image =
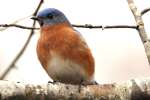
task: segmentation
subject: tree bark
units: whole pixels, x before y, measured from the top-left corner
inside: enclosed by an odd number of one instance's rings
[[[1,79],[0,84],[0,100],[150,100],[150,78],[146,78],[148,79],[139,80],[141,79],[136,79],[130,80],[126,82],[109,84],[97,85],[93,85],[83,86],[67,84],[59,83],[48,83],[39,85],[27,84],[19,82],[2,81]]]

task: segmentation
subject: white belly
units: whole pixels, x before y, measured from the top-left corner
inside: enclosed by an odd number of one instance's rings
[[[83,81],[88,79],[86,78],[88,78],[86,73],[82,66],[68,59],[65,59],[63,58],[59,55],[54,52],[51,52],[51,59],[48,63],[47,71],[50,77],[55,81],[63,82],[64,83],[79,84]]]

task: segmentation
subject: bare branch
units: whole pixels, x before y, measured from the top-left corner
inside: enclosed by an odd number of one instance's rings
[[[49,83],[41,85],[26,84],[18,82],[0,81],[0,99],[3,100],[15,100],[13,99],[22,100],[66,100],[150,100],[150,79],[148,78],[146,79],[141,80],[139,79],[133,79],[125,82],[119,83],[108,84],[98,85],[92,85],[84,86],[74,85],[59,83]],[[80,88],[80,93],[79,91]]]
[[[141,10],[141,15],[143,15],[149,11],[150,11],[150,8],[148,8],[144,9],[142,12]]]
[[[72,24],[73,27],[82,28],[86,28],[93,29],[98,28],[103,29],[107,29],[120,28],[126,28],[137,29],[138,27],[137,26],[129,25],[109,25],[105,26],[99,25],[94,25],[88,24],[82,25]],[[26,29],[33,30],[31,29],[38,30],[41,28],[37,28],[25,26],[14,24],[0,24],[0,27],[15,27],[23,29]]]
[[[26,42],[20,51],[14,59],[10,64],[4,73],[0,78],[1,80],[5,78],[5,77],[10,71],[14,66],[19,59],[22,55],[26,49],[34,33],[34,29],[35,27],[36,21],[34,21],[32,26],[33,28],[33,30],[32,28],[29,36]],[[37,8],[33,14],[34,17],[37,13],[43,2],[43,0],[41,0],[40,3],[39,3]]]
[[[4,31],[5,30],[9,27],[11,27],[15,25],[17,23],[31,16],[31,15],[28,16],[18,19],[9,25],[7,24],[2,25],[4,24],[0,25],[0,27],[4,27],[2,28],[0,28],[0,31]],[[19,28],[19,25],[18,26]],[[21,29],[21,26],[20,27]]]
[[[33,14],[33,16],[36,16],[40,8],[44,2],[44,0],[40,0],[40,2],[38,6]]]
[[[144,28],[144,24],[142,19],[141,14],[137,9],[133,1],[134,0],[127,0],[129,6],[134,16],[136,23],[138,27],[139,34],[143,43],[147,41],[148,39],[147,40],[147,35]]]
[[[99,25],[98,26],[89,24],[81,25],[72,24],[73,27],[84,28],[91,28],[89,29],[96,28],[107,29],[120,28],[128,28],[137,29],[137,26],[133,26],[125,25],[111,25],[113,26],[109,25],[105,26]]]
[[[15,65],[15,64],[19,59],[24,52],[31,39],[32,35],[33,34],[30,34],[26,42],[20,51],[13,60],[7,68],[3,74],[0,78],[0,80],[4,79],[6,76],[11,70]]]
[[[150,65],[150,41],[149,43],[148,38],[144,27],[144,23],[142,19],[141,14],[137,9],[133,1],[134,0],[127,0],[129,6],[134,16],[136,23],[138,27],[138,32],[142,41],[144,45],[145,51]],[[146,11],[142,12],[142,13],[146,13],[144,12]]]
[[[36,28],[25,26],[14,24],[0,24],[0,27],[15,27],[19,28],[32,30],[33,29],[38,29],[40,28]],[[4,30],[0,30],[1,31],[2,31]]]

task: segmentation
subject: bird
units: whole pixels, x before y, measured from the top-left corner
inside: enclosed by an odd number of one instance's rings
[[[37,47],[36,49],[38,58],[42,66],[45,70],[51,79],[55,82],[59,82],[67,84],[82,84],[86,85],[90,84],[94,84],[97,82],[94,80],[95,64],[94,58],[90,49],[82,35],[75,29],[73,27],[70,22],[64,14],[64,13],[59,10],[55,8],[46,8],[38,13],[36,16],[32,16],[31,20],[32,19],[38,21],[38,22],[40,26],[40,34],[39,39],[37,43]]]

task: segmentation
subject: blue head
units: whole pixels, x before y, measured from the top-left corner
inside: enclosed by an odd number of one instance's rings
[[[70,24],[66,17],[65,16],[62,12],[54,8],[49,8],[45,9],[39,12],[36,17],[32,17],[32,19],[37,20],[39,22],[40,26],[48,25],[52,25],[61,23],[66,22]]]

